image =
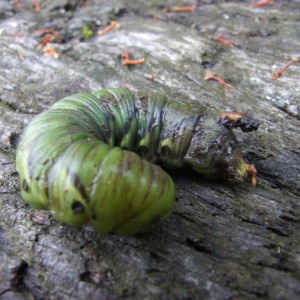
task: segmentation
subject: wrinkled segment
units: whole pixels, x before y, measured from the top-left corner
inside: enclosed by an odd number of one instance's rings
[[[75,122],[74,119],[60,110],[50,110],[41,114],[34,119],[27,128],[23,135],[22,139],[17,152],[16,163],[17,169],[20,175],[21,184],[27,186],[27,189],[21,189],[22,197],[34,207],[48,209],[48,187],[47,182],[48,174],[58,157],[73,143],[79,140],[83,140],[89,138],[95,139],[94,135],[87,130],[84,126],[80,126],[80,122]]]
[[[164,220],[170,215],[175,197],[175,187],[169,176],[157,166],[151,164],[143,160],[136,154],[122,150],[116,146],[131,150],[137,149],[144,136],[138,134],[139,114],[135,104],[137,95],[126,90],[117,89],[99,91],[93,94],[78,94],[63,99],[54,104],[48,111],[37,116],[30,124],[25,131],[17,152],[17,168],[20,175],[23,198],[34,207],[50,210],[54,218],[70,225],[81,225],[90,221],[96,230],[103,232],[113,231],[125,234],[131,234],[147,231],[153,224]],[[152,122],[144,115],[143,132],[150,132],[150,141],[146,146],[154,153],[155,140],[159,139],[161,124],[156,131],[146,122]],[[160,121],[163,104],[153,103],[149,100],[148,106],[153,108],[153,117]]]
[[[66,115],[68,115],[73,118],[74,122],[80,122],[83,128],[88,124],[92,123],[91,129],[96,137],[100,140],[106,143],[111,146],[115,146],[116,127],[115,116],[111,114],[110,110],[106,108],[106,104],[99,101],[98,97],[92,94],[76,94],[63,99],[54,104],[50,109],[51,110],[62,109],[60,110],[66,111]]]
[[[105,137],[104,141],[109,143],[109,145],[114,146],[119,146],[125,149],[133,150],[137,132],[138,128],[138,115],[134,104],[135,102],[135,95],[128,90],[124,89],[109,89],[98,91],[93,94],[100,106],[100,110],[105,111],[108,117],[106,118],[105,123],[101,123],[100,127],[104,128],[108,125],[110,130],[106,130],[102,133],[106,136]]]
[[[175,187],[170,177],[158,166],[152,164],[140,158],[137,154],[123,150],[119,148],[113,148],[105,157],[94,180],[93,188],[91,194],[91,205],[93,213],[92,218],[92,224],[97,231],[106,232],[115,231],[113,232],[134,234],[138,232],[144,232],[150,229],[151,225],[165,220],[171,213],[175,196]],[[97,201],[100,197],[101,201]]]
[[[49,203],[48,207],[55,219],[71,225],[82,225],[89,221],[92,214],[90,203],[90,196],[94,177],[96,174],[103,160],[109,151],[109,146],[101,141],[87,139],[84,141],[77,141],[70,145],[67,150],[63,152],[54,165],[51,170],[48,177],[49,199]]]
[[[139,125],[137,138],[135,151],[142,157],[149,161],[155,162],[158,160],[157,151],[163,125],[163,110],[165,106],[167,100],[165,96],[158,94],[154,94],[138,93],[135,104],[137,108],[139,116]]]
[[[49,191],[49,207],[54,218],[70,225],[82,225],[89,221],[98,232],[117,232],[123,234],[134,234],[147,231],[157,222],[162,222],[171,214],[175,195],[175,187],[169,176],[157,166],[151,164],[141,159],[134,153],[122,150],[117,147],[110,149],[108,145],[98,141],[87,140],[83,143],[80,141],[73,143],[59,158],[49,173],[48,181]]]
[[[187,106],[185,106],[177,102],[173,102],[169,101],[164,109],[162,120],[163,120],[163,126],[158,147],[159,160],[161,161],[163,165],[173,168],[179,168],[183,167],[185,163],[184,158],[189,147],[192,138],[194,134],[194,130],[197,123],[200,118],[200,114],[197,114]]]
[[[185,163],[197,172],[202,174],[208,177],[217,179],[217,178],[233,180],[241,180],[246,174],[246,165],[243,159],[236,139],[232,131],[226,128],[218,122],[216,118],[207,116],[202,117],[197,125],[188,150],[184,158]]]

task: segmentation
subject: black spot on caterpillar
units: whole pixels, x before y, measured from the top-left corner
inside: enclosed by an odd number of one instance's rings
[[[154,223],[163,221],[171,214],[175,195],[175,187],[169,175],[155,163],[171,168],[189,167],[199,173],[211,178],[242,179],[250,169],[243,159],[230,125],[230,119],[226,118],[226,124],[222,124],[219,117],[209,115],[202,106],[190,107],[159,94],[148,94],[144,92],[133,92],[126,89],[107,89],[91,93],[72,95],[57,102],[46,111],[35,117],[26,129],[17,150],[16,164],[20,177],[22,197],[35,208],[50,210],[54,218],[70,225],[83,225],[89,221],[98,232],[114,232],[124,234],[134,234],[149,230]],[[245,122],[238,123],[238,116],[233,120],[235,128],[240,125],[246,128]],[[252,122],[251,129],[257,129],[258,125]],[[254,166],[251,166],[252,174],[256,172]]]

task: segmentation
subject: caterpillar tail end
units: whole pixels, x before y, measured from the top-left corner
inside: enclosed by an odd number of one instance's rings
[[[245,177],[249,174],[251,175],[251,179],[253,187],[254,186],[256,186],[257,180],[257,171],[254,165],[252,164],[246,164],[243,159],[240,159],[240,161],[236,169],[237,173],[242,177],[244,178]]]

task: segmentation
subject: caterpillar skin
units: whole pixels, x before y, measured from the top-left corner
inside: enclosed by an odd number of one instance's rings
[[[175,196],[174,183],[167,173],[154,163],[171,168],[189,167],[197,172],[213,178],[220,177],[232,179],[242,178],[246,173],[246,165],[242,157],[232,130],[219,123],[217,116],[209,116],[201,106],[189,107],[178,102],[168,100],[165,96],[158,94],[137,93],[126,89],[106,89],[92,93],[78,94],[67,97],[57,102],[48,110],[36,116],[26,128],[17,150],[16,164],[20,177],[22,198],[35,208],[50,210],[55,219],[71,225],[83,225],[89,221],[98,232],[114,232],[122,234],[134,234],[147,231],[156,223],[164,221],[171,213]]]

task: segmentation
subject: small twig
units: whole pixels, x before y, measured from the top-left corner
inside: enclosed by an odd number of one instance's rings
[[[82,0],[80,4],[80,6],[81,8],[85,8],[87,5],[87,0]]]
[[[41,10],[41,6],[38,0],[32,0],[34,6],[34,10],[37,12],[40,12]]]
[[[41,43],[38,46],[38,48],[42,48],[43,47],[54,40],[60,33],[60,32],[55,30],[49,29],[38,29],[40,30],[36,30],[34,34],[38,36],[43,36],[41,35],[46,34],[43,39]]]
[[[143,59],[139,59],[135,60],[130,59],[130,53],[129,51],[125,51],[121,56],[122,60],[122,65],[126,66],[131,65],[143,64],[145,60],[143,57]]]
[[[22,52],[18,51],[18,55],[20,60],[23,61],[25,60],[25,57]]]
[[[194,12],[196,7],[195,6],[189,7],[179,7],[175,6],[171,9],[175,12]]]
[[[59,35],[60,32],[56,30],[50,29],[37,29],[39,30],[35,30],[34,34],[38,36],[40,36],[44,34],[48,34],[55,35],[55,36]]]
[[[219,112],[220,117],[229,117],[227,118],[231,121],[236,121],[236,120],[241,118],[242,117],[246,117],[247,115],[243,113],[239,112],[228,112],[224,111],[226,112]]]
[[[222,78],[215,76],[212,72],[208,71],[207,71],[204,79],[207,80],[214,80],[227,87],[231,89],[235,89],[235,87],[234,86],[229,84],[222,79]]]
[[[51,46],[47,46],[43,48],[44,55],[47,56],[51,56],[57,59],[59,58],[59,54],[57,52],[55,47]]]
[[[282,75],[288,67],[297,62],[298,62],[298,59],[296,58],[292,58],[290,62],[288,63],[282,68],[278,71],[272,73],[272,78],[275,80],[282,76]]]
[[[98,31],[98,35],[101,36],[102,36],[108,32],[119,27],[120,27],[120,23],[119,23],[116,21],[111,21],[110,24],[111,25],[109,25],[102,30]]]
[[[143,64],[145,60],[144,58],[140,59],[134,60],[129,59],[125,59],[122,61],[122,65],[134,65]]]
[[[216,35],[215,40],[229,47],[233,47],[231,48],[235,47],[233,44],[226,40],[222,37],[221,36],[217,36]]]
[[[23,33],[16,33],[12,36],[15,38],[18,38],[27,37],[30,35]]]
[[[42,41],[38,46],[38,48],[42,48],[43,47],[47,44],[53,41],[56,36],[50,35],[47,34]]]
[[[247,132],[256,131],[260,125],[260,122],[257,120],[247,116],[246,114],[239,112],[220,112],[219,114],[218,121],[219,123],[228,128],[236,128],[240,127],[243,132]]]
[[[261,1],[253,4],[251,5],[253,9],[254,8],[260,7],[262,6],[273,5],[275,1],[273,0],[264,0],[266,1]]]
[[[23,4],[18,0],[14,0],[13,2],[13,6],[14,4],[18,9],[22,10],[23,8]]]

